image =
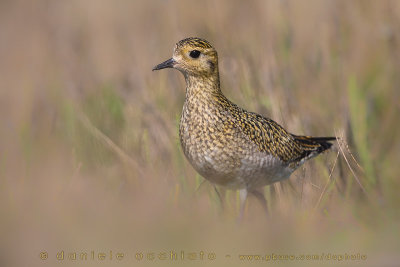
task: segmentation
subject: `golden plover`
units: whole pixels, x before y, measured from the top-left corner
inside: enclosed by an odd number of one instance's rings
[[[248,193],[255,195],[263,204],[266,209],[266,201],[259,188],[288,178],[293,172],[307,160],[330,148],[332,144],[327,141],[336,139],[333,137],[319,137],[299,136],[290,133],[273,120],[252,112],[247,111],[228,100],[222,92],[220,87],[217,52],[209,42],[203,39],[191,37],[180,41],[176,44],[172,58],[154,67],[153,70],[158,70],[166,68],[174,68],[178,70],[184,75],[186,83],[186,95],[181,116],[179,130],[180,140],[184,154],[196,171],[212,183],[231,189],[240,190],[241,208],[240,214],[243,214],[244,204]]]

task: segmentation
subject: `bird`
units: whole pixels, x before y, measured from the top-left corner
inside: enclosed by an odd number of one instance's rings
[[[291,134],[275,121],[259,114],[245,110],[228,99],[221,90],[220,83],[217,51],[207,40],[197,37],[192,37],[181,40],[174,46],[173,57],[155,66],[152,71],[168,68],[178,69],[183,75],[186,83],[185,98],[179,124],[179,137],[183,153],[192,166],[200,175],[213,184],[228,189],[239,190],[240,202],[240,218],[243,214],[246,200],[250,193],[260,200],[266,212],[268,210],[266,200],[261,190],[263,187],[289,178],[291,174],[305,162],[327,150],[333,145],[330,141],[335,140],[337,137],[315,137]]]

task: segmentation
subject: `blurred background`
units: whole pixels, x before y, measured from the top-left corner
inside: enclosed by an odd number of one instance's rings
[[[399,262],[400,234],[399,160],[400,156],[400,1],[196,1],[172,0],[144,1],[101,1],[97,0],[41,1],[2,0],[0,7],[0,265],[5,266],[131,266],[138,264],[145,266],[201,266],[205,265],[228,266],[269,263],[264,260],[240,259],[239,255],[332,255],[331,260],[281,260],[280,264],[309,265],[335,264],[342,266],[395,266]],[[185,83],[181,73],[171,70],[152,72],[152,67],[171,57],[175,42],[192,35],[208,39],[218,50],[222,90],[234,103],[272,118],[294,133],[321,136],[340,135],[345,142],[301,167],[287,181],[265,188],[271,214],[266,217],[257,201],[249,198],[244,220],[238,225],[238,194],[229,190],[223,194],[225,205],[224,210],[212,186],[197,175],[181,153],[177,129],[184,98]],[[343,260],[333,259],[333,255],[364,255],[367,259]],[[178,253],[177,260],[160,260],[159,254],[172,252]],[[117,261],[115,253],[124,253],[124,260]],[[198,258],[189,261],[187,253],[195,253]],[[104,252],[108,257],[102,261],[95,257]],[[88,260],[79,259],[80,253],[88,253]],[[141,261],[134,257],[141,253],[145,256]]]

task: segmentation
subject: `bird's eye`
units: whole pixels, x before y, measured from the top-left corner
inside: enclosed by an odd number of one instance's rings
[[[193,50],[189,53],[190,57],[194,58],[198,58],[200,55],[200,51],[196,50]]]

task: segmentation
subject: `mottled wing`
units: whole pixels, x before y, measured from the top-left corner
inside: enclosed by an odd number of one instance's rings
[[[327,141],[336,139],[333,137],[327,137],[317,138],[305,136],[297,136],[287,132],[284,128],[274,121],[252,112],[248,112],[235,105],[231,105],[231,113],[235,120],[238,127],[258,146],[260,150],[279,158],[286,163],[299,162],[317,155],[330,147],[332,144]]]

